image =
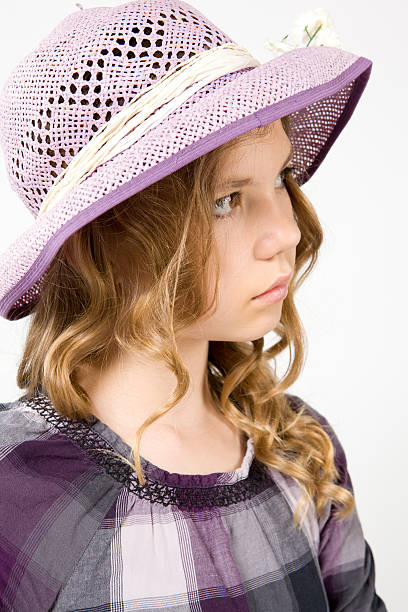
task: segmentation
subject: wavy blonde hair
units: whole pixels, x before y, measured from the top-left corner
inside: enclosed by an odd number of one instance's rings
[[[137,431],[133,451],[134,463],[119,455],[136,472],[141,485],[146,483],[139,456],[140,439],[145,429],[179,402],[188,390],[190,378],[178,352],[175,337],[180,330],[192,324],[216,305],[220,261],[215,257],[216,286],[209,305],[206,272],[210,263],[209,253],[215,253],[213,208],[216,173],[220,158],[227,149],[247,138],[261,137],[270,132],[271,124],[242,135],[209,152],[111,208],[71,235],[62,246],[47,270],[38,302],[34,307],[17,375],[17,384],[30,398],[39,390],[46,392],[58,414],[75,420],[91,418],[93,410],[91,400],[79,382],[79,372],[84,367],[103,369],[128,349],[164,362],[178,380],[171,400],[147,419]],[[280,340],[264,351],[264,337],[249,342],[209,341],[207,372],[211,395],[222,414],[238,428],[253,437],[255,458],[295,479],[304,492],[293,518],[294,527],[299,524],[300,513],[314,503],[319,518],[330,501],[343,508],[334,515],[341,520],[354,511],[353,493],[338,484],[340,475],[334,462],[335,452],[331,439],[317,420],[301,410],[293,410],[284,391],[295,382],[303,366],[306,342],[303,328],[295,306],[294,295],[315,264],[324,233],[312,205],[290,174],[285,180],[301,236],[297,249],[294,275],[282,307],[281,319],[275,330]],[[268,362],[289,346],[291,366],[280,381]],[[290,137],[289,117],[280,119],[286,134]]]

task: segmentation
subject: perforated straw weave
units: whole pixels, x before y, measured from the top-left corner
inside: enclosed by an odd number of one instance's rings
[[[305,184],[318,168],[354,111],[371,73],[372,61],[336,47],[314,47],[296,48],[257,66],[233,70],[202,87],[124,150],[97,166],[83,181],[72,188],[53,206],[38,215],[42,202],[58,177],[101,128],[137,96],[151,88],[170,71],[192,57],[215,47],[235,42],[189,3],[172,0],[133,1],[114,7],[96,7],[74,12],[61,21],[39,45],[15,67],[0,94],[0,142],[4,152],[10,183],[34,217],[34,222],[0,257],[0,315],[10,321],[27,316],[38,301],[45,272],[62,244],[72,233],[113,206],[207,152],[245,132],[288,115],[290,122],[290,137],[294,150],[292,174],[299,185]]]

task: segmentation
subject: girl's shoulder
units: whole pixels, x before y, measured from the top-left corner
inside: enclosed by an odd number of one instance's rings
[[[102,522],[115,506],[122,485],[106,473],[79,446],[40,415],[20,401],[0,403],[0,540],[3,544],[0,548],[0,601],[12,605],[6,609],[20,610],[27,609],[28,593],[32,610],[48,610],[80,559]]]
[[[311,548],[315,551],[331,609],[348,609],[387,612],[386,606],[375,590],[375,564],[373,552],[365,537],[356,504],[352,514],[345,519],[338,521],[335,516],[335,505],[329,502],[323,515],[318,520],[316,516],[310,520],[309,513],[305,521],[305,530],[311,542]],[[354,495],[354,490],[344,449],[336,433],[326,417],[298,396],[285,394],[294,410],[298,412],[303,407],[305,414],[314,418],[331,439],[334,449],[334,461],[339,473],[337,484],[347,489]],[[297,490],[290,480],[276,472],[276,477],[289,502],[294,510],[298,499]]]
[[[34,440],[43,435],[51,429],[51,425],[37,413],[31,409],[19,398],[10,402],[0,403],[0,446],[3,450],[2,457],[7,453],[7,447],[10,451],[17,445],[27,441]]]
[[[59,429],[58,423],[51,422],[20,398],[12,402],[0,403],[0,478],[8,473],[8,483],[19,483],[18,489],[11,486],[9,493],[10,499],[25,487],[27,495],[24,502],[28,504],[31,498],[28,494],[30,487],[34,489],[40,485],[44,492],[48,487],[56,496],[71,488],[76,479],[83,478],[83,484],[78,483],[78,488],[93,480],[106,480],[106,486],[112,487],[112,479],[75,440]],[[3,500],[5,499],[5,488],[2,492]]]
[[[312,417],[319,423],[322,428],[329,436],[333,445],[335,453],[335,462],[336,466],[343,478],[342,486],[347,486],[352,489],[352,485],[349,480],[346,484],[347,464],[347,458],[343,447],[336,432],[331,424],[325,416],[299,396],[291,394],[285,393],[291,407],[297,412],[303,408],[304,415],[305,414]]]
[[[316,419],[325,429],[329,433],[333,434],[335,433],[333,429],[325,416],[299,396],[293,394],[285,393],[285,396],[288,400],[291,407],[298,413],[300,409],[304,408],[304,413]]]

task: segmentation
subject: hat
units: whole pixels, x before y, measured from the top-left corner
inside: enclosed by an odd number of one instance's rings
[[[4,153],[10,183],[34,218],[32,225],[0,255],[0,315],[11,321],[29,315],[40,296],[45,273],[55,255],[69,236],[113,206],[224,143],[255,128],[289,115],[291,141],[293,149],[292,175],[300,186],[312,176],[349,120],[366,86],[372,67],[370,60],[338,47],[319,44],[291,47],[262,64],[192,5],[178,0],[137,0],[114,7],[96,7],[78,10],[67,16],[13,70],[2,89],[0,97],[0,140]]]

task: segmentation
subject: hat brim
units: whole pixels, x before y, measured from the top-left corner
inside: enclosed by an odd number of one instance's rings
[[[372,69],[372,61],[336,47],[317,46],[293,49],[254,68],[247,68],[203,87],[160,124],[145,134],[139,141],[100,166],[72,191],[34,222],[0,257],[0,315],[9,320],[16,320],[29,315],[39,297],[44,274],[57,252],[70,235],[115,205],[206,153],[248,131],[290,114],[292,143],[294,150],[294,177],[301,186],[315,173],[350,118],[365,88]]]

